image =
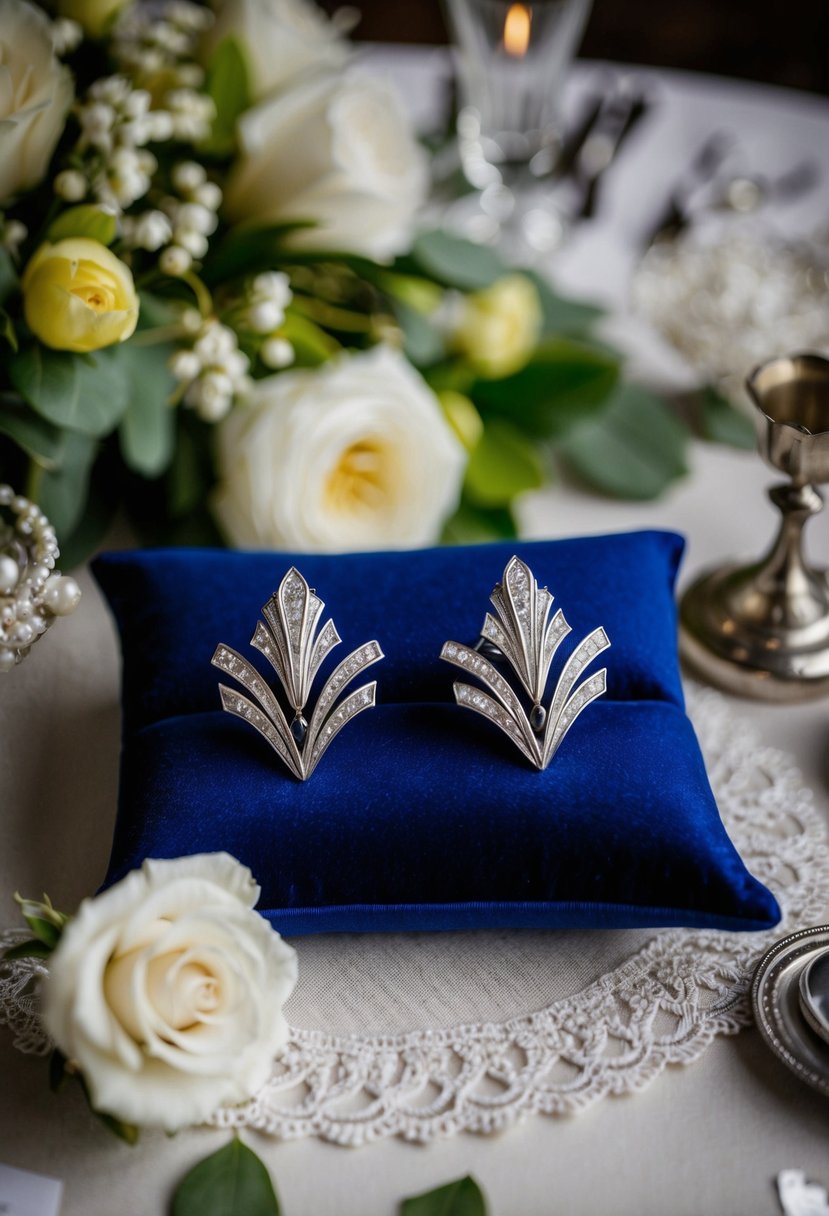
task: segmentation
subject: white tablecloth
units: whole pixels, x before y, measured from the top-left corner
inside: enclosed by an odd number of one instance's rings
[[[420,1148],[390,1140],[353,1152],[312,1140],[283,1144],[251,1136],[271,1169],[287,1216],[387,1216],[401,1197],[471,1171],[487,1190],[493,1216],[591,1216],[605,1210],[621,1216],[763,1216],[778,1211],[771,1180],[780,1169],[797,1166],[829,1187],[829,1104],[795,1080],[767,1051],[754,1030],[714,1043],[697,1064],[665,1073],[641,1095],[605,1100],[577,1119],[536,1118],[497,1138],[460,1137]],[[0,689],[0,816],[0,890],[8,895],[3,925],[14,921],[11,892],[48,890],[58,905],[70,907],[95,887],[103,872],[115,806],[118,755],[117,656],[113,629],[91,581],[85,575],[83,611],[59,625]],[[670,73],[648,72],[664,103],[640,131],[608,182],[607,211],[580,233],[554,266],[562,286],[623,306],[635,239],[647,225],[644,203],[658,209],[668,184],[709,132],[727,126],[743,137],[757,166],[787,168],[806,155],[820,158],[829,181],[829,102],[779,91]],[[57,1099],[48,1092],[42,1063],[13,1052],[8,1034],[0,1033],[0,1162],[61,1177],[66,1181],[65,1216],[163,1212],[173,1184],[187,1167],[227,1138],[220,1132],[190,1132],[171,1140],[151,1133],[132,1151],[103,1134],[71,1090]],[[590,533],[656,525],[682,530],[690,540],[684,578],[726,555],[756,556],[770,537],[775,520],[763,492],[773,477],[752,454],[695,444],[690,474],[656,505],[608,502],[562,485],[531,498],[521,510],[525,531],[532,536]],[[786,708],[733,701],[734,710],[754,723],[761,739],[794,753],[825,812],[829,815],[829,714],[826,701]],[[424,117],[433,105],[428,72],[442,70],[444,59],[399,52],[393,74]],[[803,232],[819,219],[826,189],[788,209],[783,223]],[[829,565],[829,522],[823,516],[810,525],[810,548],[816,560]],[[576,93],[591,69],[583,67],[573,86]]]

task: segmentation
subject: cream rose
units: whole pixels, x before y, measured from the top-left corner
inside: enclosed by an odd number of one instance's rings
[[[216,13],[216,20],[206,34],[202,46],[202,57],[205,64],[224,38],[230,36],[239,41],[247,57],[253,98],[257,100],[284,88],[303,74],[327,68],[341,68],[348,58],[348,47],[334,25],[316,5],[305,0],[223,0]]]
[[[0,203],[37,184],[44,176],[61,133],[74,96],[71,74],[55,57],[50,23],[42,11],[24,0],[0,0]]]
[[[48,346],[58,350],[88,352],[126,340],[135,330],[138,318],[139,304],[130,269],[101,243],[87,238],[69,238],[53,244],[47,242],[36,251],[27,265],[21,280],[26,321],[37,337]]]
[[[149,861],[101,895],[83,902],[76,917],[68,924],[51,959],[43,994],[43,1022],[58,1047],[82,1073],[95,1108],[131,1124],[175,1130],[204,1120],[220,1106],[245,1101],[267,1080],[275,1052],[286,1042],[288,1028],[281,1009],[296,984],[296,954],[253,908],[260,892],[249,870],[225,853],[170,860]]]
[[[294,242],[303,247],[355,251],[383,259],[401,250],[409,242],[414,215],[426,196],[428,165],[397,95],[388,82],[357,74],[322,74],[247,111],[240,120],[239,133],[242,154],[225,191],[225,208],[233,221],[272,222],[293,219],[313,220],[317,225],[294,234]]]
[[[503,377],[523,367],[535,349],[542,329],[543,316],[538,292],[532,282],[524,275],[517,273],[499,279],[489,287],[464,297],[460,304],[452,338],[454,347],[466,354],[472,364],[486,376]]]
[[[252,402],[233,411],[218,429],[219,488],[214,501],[215,512],[230,541],[238,546],[340,551],[414,547],[437,541],[443,523],[457,506],[466,460],[464,449],[448,425],[435,396],[401,353],[380,345],[367,353],[341,355],[317,370],[288,371],[257,382]]]

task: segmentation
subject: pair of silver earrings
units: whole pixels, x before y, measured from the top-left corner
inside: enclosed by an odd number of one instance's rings
[[[611,644],[603,627],[596,628],[576,647],[564,664],[547,707],[543,702],[551,666],[560,645],[571,631],[560,608],[551,616],[553,597],[546,587],[540,588],[527,564],[512,556],[490,598],[495,611],[486,613],[479,640],[474,647],[451,641],[444,643],[440,657],[480,681],[484,688],[458,680],[454,684],[455,702],[484,716],[501,729],[538,770],[546,769],[574,721],[606,688],[606,667],[576,684],[584,671]],[[341,640],[331,619],[320,625],[325,604],[293,566],[263,608],[250,643],[269,660],[295,713],[290,723],[273,691],[256,669],[230,646],[219,644],[211,663],[240,684],[250,696],[219,684],[223,709],[251,724],[267,741],[297,779],[307,780],[341,729],[358,714],[375,705],[376,680],[343,695],[356,677],[385,656],[376,640],[365,643],[342,660],[325,683],[309,718],[305,715],[313,682],[324,659]],[[497,664],[509,666],[532,703],[529,713]]]

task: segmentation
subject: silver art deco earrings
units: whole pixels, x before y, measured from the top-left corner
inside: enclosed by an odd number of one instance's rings
[[[573,723],[583,710],[606,690],[606,668],[600,669],[573,690],[584,669],[611,644],[604,629],[600,626],[579,644],[564,665],[548,708],[542,704],[550,669],[559,646],[572,630],[560,609],[549,620],[553,597],[546,587],[540,589],[529,567],[517,557],[512,557],[490,598],[497,615],[486,614],[477,648],[450,641],[444,644],[440,657],[478,679],[489,692],[463,682],[454,682],[455,702],[483,715],[500,728],[538,770],[546,769]],[[485,653],[506,661],[533,703],[528,717],[516,692]]]
[[[598,627],[580,643],[565,662],[548,705],[543,704],[548,677],[558,648],[571,631],[560,608],[550,619],[553,597],[546,587],[540,588],[527,564],[513,556],[490,597],[496,615],[487,612],[477,646],[447,641],[440,657],[482,682],[484,689],[460,681],[453,684],[456,703],[483,715],[500,728],[538,770],[546,769],[578,715],[606,690],[606,667],[575,685],[589,664],[611,645],[604,628]],[[296,778],[305,781],[311,775],[331,742],[349,721],[375,704],[376,680],[342,697],[346,688],[358,674],[384,657],[377,640],[365,643],[346,657],[325,682],[309,720],[304,716],[314,680],[325,657],[341,640],[331,619],[319,628],[324,604],[296,568],[291,568],[262,610],[264,621],[258,621],[250,643],[269,660],[295,713],[290,724],[272,689],[247,660],[225,644],[218,645],[211,663],[240,684],[254,700],[220,683],[219,687],[223,709],[251,724],[267,741]],[[496,664],[510,667],[532,704],[528,715],[519,695]]]

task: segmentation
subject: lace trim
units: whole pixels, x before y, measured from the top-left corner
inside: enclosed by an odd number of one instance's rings
[[[317,1136],[342,1145],[360,1145],[392,1134],[420,1143],[464,1131],[500,1131],[530,1113],[574,1114],[607,1095],[641,1091],[670,1064],[688,1064],[697,1059],[717,1034],[734,1034],[751,1020],[748,992],[753,967],[772,939],[821,920],[829,903],[829,854],[823,822],[791,759],[775,749],[762,747],[717,694],[691,686],[689,704],[725,825],[751,871],[777,894],[783,913],[783,923],[770,932],[749,934],[664,929],[622,965],[579,992],[536,1012],[498,1023],[465,1024],[390,1035],[330,1035],[295,1027],[267,1085],[246,1105],[216,1112],[213,1126],[249,1126],[281,1138]],[[50,1048],[38,1020],[35,989],[43,964],[27,960],[0,964],[0,1024],[9,1025],[19,1050],[42,1055]],[[23,936],[14,930],[0,936],[7,945]]]

